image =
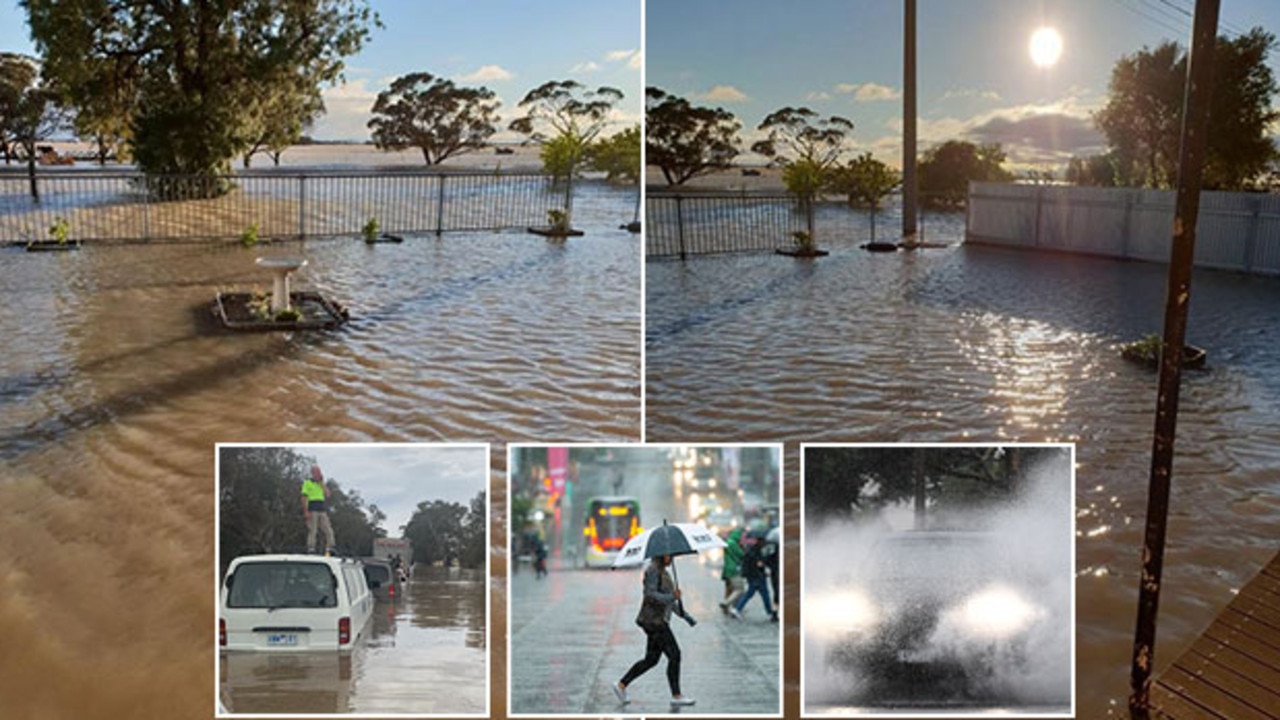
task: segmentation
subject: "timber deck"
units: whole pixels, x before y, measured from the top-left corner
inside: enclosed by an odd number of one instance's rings
[[[1255,720],[1274,720],[1280,717],[1280,556],[1279,552],[1239,593],[1192,646],[1153,682],[1150,696],[1153,717],[1180,720],[1204,719]]]

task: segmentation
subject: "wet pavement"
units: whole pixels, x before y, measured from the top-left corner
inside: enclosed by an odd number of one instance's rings
[[[512,714],[607,714],[650,715],[680,712],[671,708],[664,659],[629,687],[630,705],[620,706],[610,688],[645,652],[645,635],[634,622],[642,597],[642,569],[576,569],[574,547],[582,528],[571,520],[580,514],[570,505],[563,508],[561,527],[550,526],[546,532],[553,551],[547,577],[538,580],[528,565],[518,566],[509,581],[510,684],[509,705]],[[682,653],[681,691],[698,702],[683,712],[703,715],[772,714],[781,713],[781,625],[770,621],[758,599],[751,600],[741,622],[721,613],[717,605],[723,594],[718,555],[709,555],[679,558],[674,565],[687,609],[699,622],[694,628],[674,616],[670,623]],[[643,525],[688,521],[687,511],[672,489],[670,462],[628,462],[621,466],[626,479],[616,494],[608,481],[615,469],[583,465],[572,499],[581,506],[593,495],[621,494],[638,498]]]
[[[419,569],[397,601],[378,600],[367,636],[348,654],[312,652],[291,654],[227,653],[220,658],[220,696],[230,711],[238,713],[484,714],[489,662],[485,631],[485,585],[482,571]]]

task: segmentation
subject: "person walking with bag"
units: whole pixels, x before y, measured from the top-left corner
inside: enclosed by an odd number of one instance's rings
[[[667,677],[671,695],[671,706],[676,707],[694,705],[695,701],[682,695],[680,685],[680,672],[681,652],[669,624],[670,617],[675,612],[684,616],[680,604],[681,594],[667,570],[671,562],[671,555],[653,557],[644,570],[642,604],[635,623],[646,633],[646,656],[634,664],[612,689],[621,704],[628,704],[627,689],[633,681],[657,665],[663,654],[667,659]]]
[[[742,611],[753,596],[759,593],[771,620],[777,623],[778,617],[771,603],[765,559],[763,553],[763,540],[758,540],[748,547],[742,560],[741,571],[747,583],[747,591],[730,610],[730,614],[737,619],[742,620]]]

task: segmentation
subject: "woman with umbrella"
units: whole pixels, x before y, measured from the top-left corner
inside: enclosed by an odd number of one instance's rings
[[[623,567],[648,559],[644,572],[642,604],[635,622],[646,634],[646,652],[644,657],[635,663],[612,689],[621,704],[628,703],[627,688],[636,679],[657,665],[662,655],[667,657],[667,677],[671,693],[671,706],[676,707],[693,705],[695,701],[682,694],[680,684],[680,648],[668,622],[674,613],[693,626],[697,622],[684,611],[679,588],[668,568],[674,570],[673,559],[676,555],[697,553],[701,550],[724,546],[723,542],[704,527],[679,523],[669,524],[665,523],[661,526],[644,532],[632,538],[620,552],[614,568]]]

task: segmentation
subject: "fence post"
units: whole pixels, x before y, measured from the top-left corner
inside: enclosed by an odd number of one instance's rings
[[[687,254],[685,244],[683,214],[682,205],[683,197],[680,195],[675,195],[677,220],[678,238],[681,260],[687,259]]]
[[[436,233],[438,238],[442,236],[443,228],[443,217],[445,197],[445,183],[446,177],[443,173],[438,176],[437,210]]]
[[[574,169],[571,169],[566,180],[565,205],[565,218],[566,228],[572,228],[572,201],[573,181]]]
[[[149,175],[142,175],[143,201],[143,239],[149,243],[151,239],[149,216],[151,184]]]
[[[306,204],[305,183],[306,175],[299,175],[299,214],[298,235],[300,240],[304,240],[306,236],[305,212]]]
[[[1122,229],[1121,248],[1121,256],[1127,260],[1130,256],[1130,236],[1132,232],[1132,218],[1135,195],[1135,190],[1126,188],[1122,191],[1124,194],[1124,213]]]

